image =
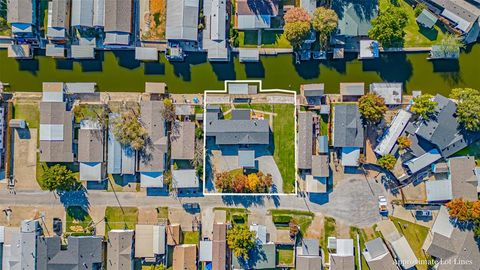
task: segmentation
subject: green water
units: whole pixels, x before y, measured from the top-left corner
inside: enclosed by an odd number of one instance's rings
[[[100,91],[143,91],[145,81],[157,81],[166,82],[170,93],[197,93],[207,90],[223,88],[223,81],[237,79],[261,79],[265,88],[298,89],[301,83],[324,82],[327,93],[336,93],[340,82],[364,82],[368,83],[384,81],[404,83],[407,94],[414,90],[420,90],[434,94],[439,93],[447,95],[452,87],[470,87],[480,89],[480,44],[465,49],[458,61],[447,61],[433,62],[426,60],[427,53],[396,53],[382,54],[381,59],[362,61],[357,60],[354,55],[347,55],[347,59],[339,61],[335,60],[318,62],[314,61],[306,62],[295,66],[292,55],[285,55],[261,57],[261,63],[240,64],[236,55],[231,63],[207,63],[205,54],[191,54],[184,63],[170,63],[162,56],[158,62],[146,63],[134,61],[134,51],[97,52],[97,59],[77,61],[69,60],[58,60],[40,55],[35,56],[34,60],[18,60],[7,58],[7,50],[0,50],[0,81],[10,84],[10,91],[41,91],[41,82],[48,81],[97,82]]]

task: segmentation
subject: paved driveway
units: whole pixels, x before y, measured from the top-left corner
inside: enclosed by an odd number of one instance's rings
[[[340,220],[347,224],[351,224],[359,227],[368,226],[381,220],[381,217],[378,210],[378,195],[386,195],[381,184],[377,183],[373,180],[367,180],[361,175],[353,175],[351,176],[345,175],[346,179],[343,179],[338,185],[333,188],[333,192],[329,194],[329,198],[328,203],[322,205],[322,213]]]

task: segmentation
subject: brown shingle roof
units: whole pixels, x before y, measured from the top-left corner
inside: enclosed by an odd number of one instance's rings
[[[183,245],[179,245],[175,246],[173,254],[173,270],[196,270],[197,268],[196,262],[197,256],[197,252],[196,245],[194,244],[181,244]]]

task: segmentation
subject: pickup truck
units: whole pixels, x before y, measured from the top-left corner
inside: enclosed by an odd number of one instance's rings
[[[388,204],[387,201],[386,197],[382,195],[380,195],[379,197],[378,195],[378,200],[379,210],[380,214],[386,214],[388,212],[387,205]]]

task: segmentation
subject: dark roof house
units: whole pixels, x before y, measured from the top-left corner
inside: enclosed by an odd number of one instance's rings
[[[270,129],[268,120],[228,120],[220,119],[214,120],[207,117],[206,128],[206,136],[215,137],[215,143],[218,145],[227,145],[250,144],[269,144]]]
[[[363,148],[364,142],[364,129],[361,118],[360,113],[358,109],[358,105],[354,104],[338,104],[334,106],[333,140],[333,147],[350,147]]]

